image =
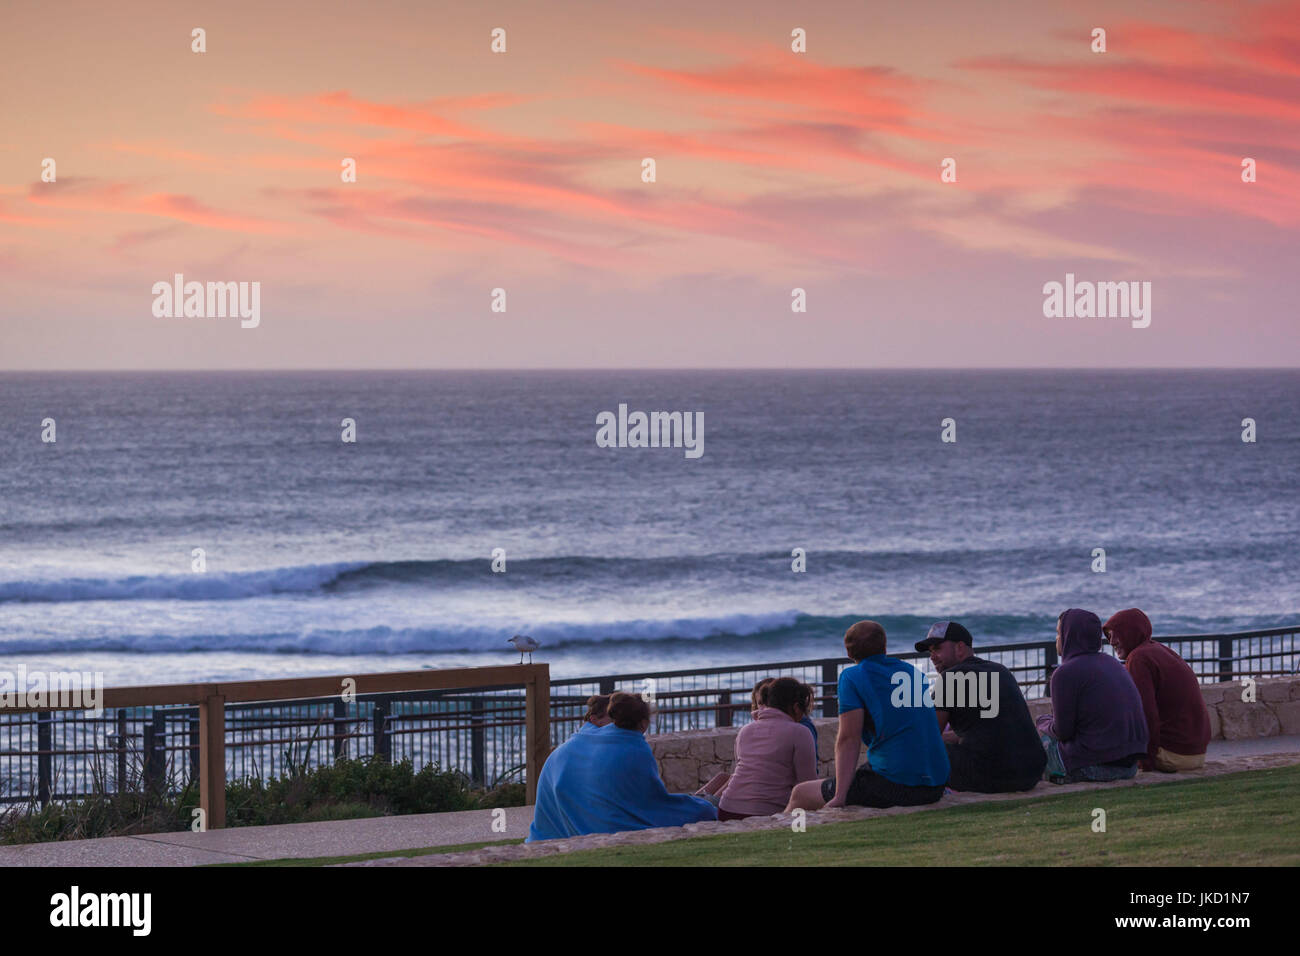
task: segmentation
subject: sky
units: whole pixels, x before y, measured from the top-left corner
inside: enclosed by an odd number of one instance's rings
[[[0,369],[955,367],[1296,367],[1300,244],[1300,1],[914,2],[474,2],[8,2],[0,53]],[[1151,283],[1150,326],[1136,329],[1126,317],[1045,317],[1045,283],[1076,281]],[[257,327],[226,317],[155,316],[154,284],[184,281],[260,283]],[[806,312],[792,311],[792,289],[804,289]],[[1256,182],[1242,182],[1243,159],[1254,159]],[[343,181],[343,160],[356,160],[356,182]],[[804,30],[807,52],[792,51],[793,30]],[[194,28],[205,30],[205,52],[192,51]],[[1095,28],[1105,29],[1106,52],[1093,52]],[[955,182],[942,181],[943,160],[955,160]],[[491,50],[495,28],[505,30],[505,52]],[[655,181],[643,181],[644,159],[655,160]],[[504,289],[505,311],[493,311],[494,289]]]

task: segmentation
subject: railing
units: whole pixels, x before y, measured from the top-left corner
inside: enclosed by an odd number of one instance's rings
[[[851,663],[847,658],[824,658],[714,668],[620,674],[546,681],[546,665],[531,673],[526,665],[358,677],[354,701],[339,697],[340,678],[106,690],[102,717],[73,711],[26,713],[0,707],[0,803],[47,803],[118,790],[152,786],[172,792],[197,781],[202,789],[205,739],[214,756],[220,742],[228,780],[281,775],[292,767],[319,767],[342,757],[411,758],[417,769],[429,762],[460,771],[477,787],[489,787],[524,773],[530,799],[544,753],[541,740],[556,746],[578,729],[589,695],[616,691],[653,692],[657,707],[651,733],[739,726],[749,719],[751,686],[764,676],[792,676],[815,687],[816,713],[828,718],[838,714],[836,691],[840,671]],[[1176,635],[1158,639],[1176,650],[1204,682],[1295,674],[1300,668],[1300,627],[1285,627],[1221,635]],[[977,653],[1010,669],[1028,698],[1046,696],[1057,657],[1054,642],[978,646]],[[204,730],[204,699],[224,694],[223,731]],[[530,722],[529,673],[548,703]],[[930,672],[928,659],[910,650],[897,655]],[[186,691],[178,697],[140,699],[140,691]],[[206,793],[214,807],[218,793]]]
[[[405,747],[405,740],[421,722],[441,722],[453,731],[468,730],[470,747],[488,754],[493,727],[510,729],[502,749],[525,770],[528,799],[533,797],[538,772],[550,749],[549,665],[521,665],[208,684],[188,684],[104,689],[100,713],[45,707],[3,707],[0,712],[0,759],[6,760],[0,780],[10,785],[0,799],[7,803],[47,802],[141,787],[175,790],[197,783],[203,818],[210,829],[224,826],[226,781],[251,776],[275,776],[276,754],[289,766],[316,766],[354,751],[356,756],[375,754],[389,759],[409,755],[419,764],[451,757],[435,748]],[[497,700],[509,701],[510,721],[492,719]],[[476,693],[466,708],[458,698],[441,699],[440,692]],[[258,763],[270,758],[273,770],[266,774]]]
[[[579,705],[591,694],[619,691],[653,693],[659,706],[652,732],[667,732],[739,725],[748,719],[752,686],[766,676],[792,676],[814,687],[818,714],[827,718],[838,715],[836,696],[839,672],[853,661],[840,657],[688,670],[647,672],[553,681],[553,726],[581,719],[584,708]],[[1289,676],[1300,672],[1300,627],[1282,627],[1219,635],[1173,635],[1157,639],[1180,654],[1204,684],[1246,677]],[[998,662],[1011,670],[1027,699],[1049,695],[1050,676],[1059,663],[1054,641],[984,645],[975,648],[980,657]],[[927,656],[910,650],[892,655],[915,662],[926,675],[933,673]],[[1108,644],[1102,650],[1114,654]]]

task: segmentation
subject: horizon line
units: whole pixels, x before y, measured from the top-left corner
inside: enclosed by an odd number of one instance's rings
[[[181,368],[144,367],[132,368],[0,368],[0,374],[121,374],[158,373],[183,374],[237,373],[269,373],[387,372],[392,373],[437,372],[879,372],[901,371],[966,372],[998,371],[1003,372],[1069,371],[1106,372],[1255,371],[1287,372],[1300,370],[1300,365],[1284,366],[1162,366],[1025,365],[1021,366],[506,366],[388,367],[384,366],[332,367],[237,367]]]

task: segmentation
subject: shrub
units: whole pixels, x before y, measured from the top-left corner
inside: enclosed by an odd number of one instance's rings
[[[314,768],[289,764],[287,775],[268,779],[250,778],[226,784],[226,827],[231,827],[454,811],[525,805],[525,787],[518,783],[501,783],[486,792],[472,789],[464,774],[429,763],[416,772],[409,758],[395,763],[372,757],[362,759],[339,759],[335,764]],[[134,790],[121,793],[99,793],[74,802],[52,803],[44,808],[14,807],[0,815],[0,845],[184,830],[191,829],[193,811],[200,804],[196,785],[191,784],[177,793],[165,794]]]

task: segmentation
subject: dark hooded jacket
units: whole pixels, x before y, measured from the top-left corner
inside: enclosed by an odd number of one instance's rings
[[[1067,772],[1098,764],[1145,756],[1148,742],[1146,720],[1138,689],[1121,663],[1101,650],[1103,635],[1100,619],[1090,611],[1070,608],[1061,619],[1062,650],[1060,666],[1053,673],[1050,683],[1053,714],[1040,719],[1040,727],[1060,741],[1059,750]]]
[[[1208,710],[1194,672],[1175,651],[1151,639],[1152,627],[1146,615],[1140,609],[1128,609],[1114,614],[1104,626],[1136,687],[1143,704],[1148,733],[1147,758],[1143,765],[1149,769],[1159,747],[1178,755],[1197,755],[1206,753],[1211,731]]]

